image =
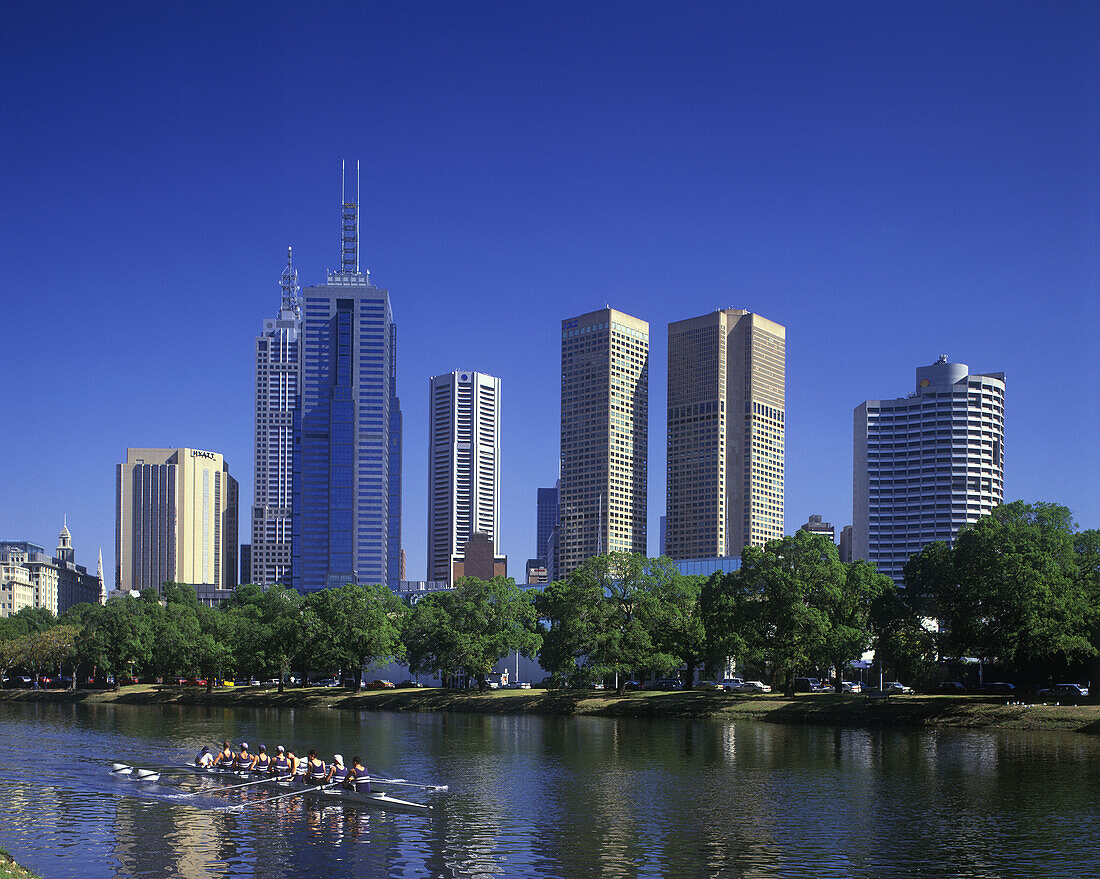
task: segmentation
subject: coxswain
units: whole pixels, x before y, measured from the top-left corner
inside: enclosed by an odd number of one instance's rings
[[[251,771],[255,758],[248,751],[248,744],[245,740],[240,743],[241,750],[235,757],[233,763],[233,768],[239,771]]]
[[[327,774],[327,768],[314,749],[309,749],[303,780],[308,784],[318,785],[325,782]]]
[[[208,746],[204,746],[196,756],[194,761],[194,765],[199,768],[208,769],[213,765],[215,759]]]
[[[223,747],[215,759],[215,764],[218,768],[231,769],[233,766],[235,756],[231,748],[229,741],[223,741]]]
[[[271,759],[266,752],[266,746],[261,744],[256,755],[253,760],[252,771],[258,773],[269,773],[271,766]]]
[[[353,765],[345,782],[345,787],[358,793],[370,793],[370,777],[360,758],[357,756],[353,758]]]
[[[343,762],[343,758],[341,754],[334,754],[333,761],[324,780],[324,784],[342,784],[346,779],[349,773]]]
[[[276,751],[276,756],[270,760],[270,773],[279,777],[294,776],[294,769],[283,745],[278,745]]]

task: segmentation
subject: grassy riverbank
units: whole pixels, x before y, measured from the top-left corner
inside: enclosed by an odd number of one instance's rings
[[[0,846],[0,879],[40,879],[39,875],[23,867],[16,863],[8,851]]]
[[[150,705],[194,705],[240,707],[279,707],[403,711],[451,711],[487,713],[736,719],[743,718],[778,723],[804,723],[857,726],[941,726],[985,728],[1046,729],[1100,734],[1100,704],[1070,705],[1042,704],[1008,705],[1003,697],[971,696],[894,696],[878,702],[859,695],[807,694],[786,698],[780,695],[734,695],[716,691],[630,692],[618,697],[613,691],[577,690],[541,690],[458,691],[435,688],[368,691],[357,694],[345,690],[313,687],[287,689],[281,695],[274,689],[248,688],[220,688],[209,694],[198,688],[168,686],[132,685],[116,691],[44,691],[0,690],[0,701]]]

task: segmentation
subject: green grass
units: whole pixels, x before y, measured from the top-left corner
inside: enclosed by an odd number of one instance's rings
[[[0,879],[41,879],[39,875],[18,865],[6,849],[0,846]]]
[[[884,701],[873,702],[860,695],[808,694],[786,697],[779,695],[737,695],[714,691],[655,692],[632,691],[620,696],[613,691],[581,690],[499,690],[482,693],[433,688],[353,692],[326,688],[288,688],[280,695],[275,688],[219,688],[207,695],[204,688],[131,684],[117,691],[0,691],[0,700],[158,705],[166,704],[256,707],[329,708],[401,711],[452,711],[486,713],[737,719],[752,719],[770,722],[865,726],[945,726],[983,728],[1051,729],[1100,734],[1100,704],[1070,705],[1010,705],[1004,697],[974,696],[893,696]]]

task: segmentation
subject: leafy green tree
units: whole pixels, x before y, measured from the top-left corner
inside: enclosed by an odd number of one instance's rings
[[[462,578],[453,590],[426,595],[416,604],[405,627],[405,641],[410,668],[415,672],[441,671],[446,672],[462,671],[476,679],[480,689],[484,689],[487,677],[494,665],[514,650],[526,656],[532,655],[541,647],[542,637],[539,631],[533,599],[510,578],[496,577],[488,581],[471,578]]]
[[[751,655],[773,667],[774,680],[788,696],[794,693],[794,676],[802,670],[821,666],[829,662],[829,637],[831,625],[828,609],[839,604],[845,576],[835,545],[822,536],[799,531],[793,535],[771,541],[764,547],[745,547],[738,576],[739,587],[747,593],[744,604],[748,614],[745,639]]]
[[[825,652],[836,671],[835,690],[838,694],[842,691],[843,670],[851,660],[859,658],[872,644],[871,614],[873,605],[892,584],[889,578],[877,571],[872,562],[860,560],[844,565],[844,573],[839,590],[823,590],[822,597],[828,619],[828,628],[826,634]]]
[[[73,656],[75,640],[79,631],[75,626],[58,625],[26,636],[27,640],[24,662],[36,677],[48,670],[52,672]]]
[[[216,680],[231,677],[235,669],[236,657],[234,646],[236,642],[235,620],[227,613],[221,609],[198,605],[196,611],[199,634],[195,642],[195,661],[206,681],[207,693],[212,692]]]
[[[682,660],[671,652],[675,639],[670,637],[660,643],[653,638],[657,628],[669,619],[670,611],[661,607],[661,589],[668,596],[673,590],[675,567],[666,559],[651,560],[639,554],[613,553],[589,558],[570,574],[564,584],[553,584],[545,590],[538,604],[539,612],[549,627],[540,656],[543,667],[582,683],[612,675],[618,676],[620,694],[630,674],[644,670],[671,674]]]
[[[649,619],[654,646],[659,654],[674,657],[686,667],[685,687],[693,686],[695,669],[706,657],[707,649],[701,599],[704,577],[683,575],[667,557],[651,561],[649,568],[649,588],[653,595]]]
[[[301,650],[304,636],[303,602],[299,594],[280,585],[273,586],[265,591],[254,585],[239,587],[227,611],[236,618],[235,628],[237,632],[239,663],[254,674],[275,675],[278,679],[279,693],[283,692],[284,682],[290,671],[293,662]]]
[[[57,623],[57,619],[49,608],[28,606],[22,608],[16,613],[6,618],[0,619],[0,641],[29,634],[33,634],[44,631]]]
[[[154,631],[147,612],[147,603],[128,595],[111,598],[105,605],[93,605],[91,611],[85,615],[85,623],[76,640],[75,651],[78,660],[106,673],[116,675],[116,689],[118,675],[124,673],[131,674],[150,665],[154,643]]]
[[[401,658],[404,653],[401,637],[404,606],[391,590],[376,585],[364,586],[350,584],[340,588],[321,590],[310,595],[307,599],[314,627],[313,646],[318,661],[354,675],[357,690],[361,688],[361,673],[364,668]]]
[[[1081,553],[1076,547],[1073,520],[1067,508],[1051,503],[1028,504],[1018,501],[996,507],[991,515],[960,531],[950,552],[933,559],[919,558],[906,569],[906,583],[928,597],[945,631],[944,642],[956,656],[965,653],[1000,662],[1013,670],[1019,682],[1051,662],[1067,663],[1097,654],[1091,638],[1096,611],[1086,578],[1081,576]]]
[[[739,570],[727,573],[716,572],[707,579],[702,588],[700,598],[701,617],[703,622],[705,654],[710,665],[717,667],[722,666],[732,657],[748,658],[750,652],[751,624],[755,617],[759,596],[742,588]]]

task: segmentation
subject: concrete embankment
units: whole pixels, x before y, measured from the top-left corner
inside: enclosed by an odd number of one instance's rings
[[[780,695],[741,696],[714,691],[630,692],[618,697],[614,692],[590,690],[505,690],[482,693],[431,688],[355,692],[325,688],[288,688],[281,694],[274,688],[216,688],[211,694],[200,688],[133,684],[116,691],[79,690],[71,691],[0,690],[0,701],[141,705],[194,705],[198,706],[324,708],[391,711],[452,711],[480,713],[734,719],[750,719],[776,723],[800,723],[852,726],[936,726],[1047,730],[1100,734],[1100,705],[1012,704],[1002,697],[909,695],[874,701],[860,695],[808,694],[787,698]]]

